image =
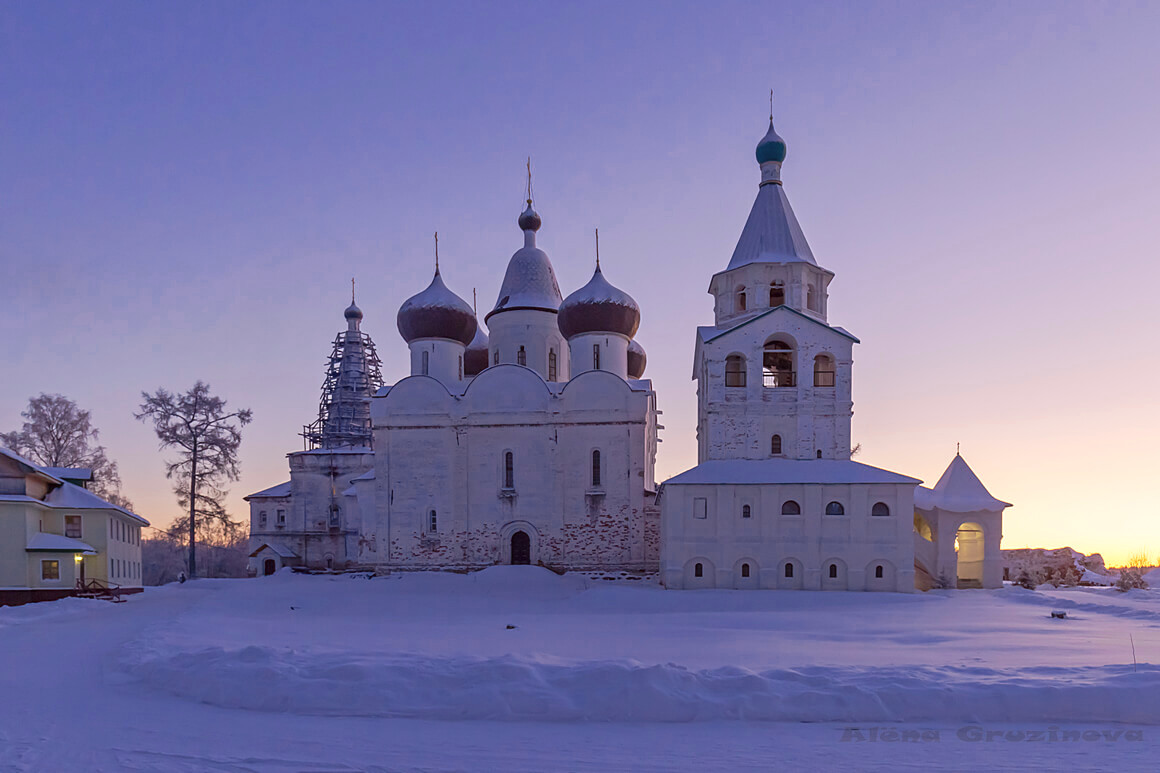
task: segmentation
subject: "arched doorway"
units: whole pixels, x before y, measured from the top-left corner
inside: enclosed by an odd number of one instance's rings
[[[956,534],[955,543],[957,570],[956,569],[957,588],[982,588],[984,549],[984,536],[982,526],[976,523],[963,523],[959,528]]]
[[[530,565],[531,542],[529,535],[521,529],[513,533],[511,537],[510,552],[512,565]]]
[[[267,558],[264,562],[263,574],[267,576],[274,574],[276,571],[276,564],[275,560],[271,558]]]

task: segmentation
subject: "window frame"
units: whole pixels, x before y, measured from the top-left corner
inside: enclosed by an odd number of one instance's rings
[[[81,515],[64,515],[64,528],[66,537],[74,539],[83,539],[83,519]]]
[[[727,356],[725,360],[725,388],[743,388],[747,386],[747,361],[743,354],[735,353]]]
[[[60,563],[60,559],[41,559],[41,582],[61,582]],[[46,576],[46,571],[49,565],[53,565],[55,569],[55,577]]]
[[[824,510],[824,514],[827,516],[842,516],[846,515],[845,509],[843,504],[837,500],[833,500],[828,502]]]
[[[783,441],[781,435],[776,433],[771,436],[771,456],[778,456],[783,455]]]
[[[502,488],[505,490],[514,490],[514,454],[512,450],[505,450],[503,458],[503,467]]]
[[[693,497],[692,517],[695,519],[703,520],[707,519],[708,511],[708,497]]]
[[[890,517],[892,513],[889,505],[882,501],[878,501],[871,507],[871,517]],[[878,513],[879,507],[885,509],[885,513]]]
[[[800,503],[792,499],[788,499],[782,502],[780,513],[783,516],[799,517],[802,513]],[[793,511],[787,513],[787,508],[791,506]]]

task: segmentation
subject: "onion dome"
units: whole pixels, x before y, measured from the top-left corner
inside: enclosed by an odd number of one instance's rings
[[[598,264],[592,279],[583,287],[570,294],[560,306],[557,320],[560,331],[567,339],[580,334],[595,332],[606,332],[617,333],[630,338],[637,332],[640,320],[640,311],[635,299],[607,282]]]
[[[756,158],[759,164],[770,162],[783,162],[786,156],[786,143],[776,132],[774,128],[773,119],[771,114],[768,132],[756,146]]]
[[[482,326],[477,324],[475,336],[466,348],[464,356],[464,375],[473,376],[477,375],[489,366],[489,337],[484,331]]]
[[[350,306],[345,309],[344,314],[345,319],[349,321],[355,320],[360,321],[363,319],[363,313],[359,307],[353,302]]]
[[[510,259],[495,306],[485,317],[485,321],[498,312],[520,309],[542,310],[555,313],[559,308],[562,298],[551,262],[544,251],[536,247],[535,235],[542,223],[540,216],[535,212],[529,200],[527,209],[520,215],[518,223],[525,236],[525,246],[516,251]]]
[[[405,301],[397,314],[397,323],[400,334],[409,343],[417,339],[432,338],[442,338],[457,341],[466,346],[471,343],[478,329],[478,324],[470,305],[446,287],[437,268],[429,287]]]
[[[629,378],[638,379],[642,377],[645,370],[647,358],[644,348],[637,341],[633,340],[629,342],[627,354],[627,371]]]

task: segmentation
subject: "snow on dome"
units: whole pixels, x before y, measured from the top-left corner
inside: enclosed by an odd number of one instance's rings
[[[592,278],[586,285],[569,295],[559,307],[558,327],[566,339],[583,333],[598,332],[614,332],[631,338],[636,332],[640,322],[640,310],[634,299],[626,293],[610,284],[603,276],[598,264]]]
[[[485,321],[497,312],[519,309],[529,309],[556,312],[561,304],[562,298],[551,262],[544,251],[536,247],[535,234],[542,222],[539,215],[534,211],[529,202],[528,209],[519,217],[519,224],[525,235],[525,245],[511,256],[495,306],[485,317]]]
[[[929,511],[937,507],[942,510],[961,513],[984,511],[991,512],[1000,512],[1011,505],[993,497],[961,456],[956,455],[946,470],[932,489],[920,486],[915,491],[915,506],[920,509]]]
[[[464,374],[468,376],[477,375],[489,366],[489,337],[484,331],[482,325],[477,324],[477,329],[474,337],[466,349],[464,357]]]
[[[405,301],[398,312],[397,323],[400,334],[408,343],[421,338],[442,338],[457,341],[466,346],[472,342],[478,327],[477,321],[470,305],[446,287],[437,268],[429,287]]]
[[[628,376],[633,379],[640,379],[643,375],[646,367],[647,357],[644,349],[637,341],[633,340],[629,342],[627,357],[627,368]]]

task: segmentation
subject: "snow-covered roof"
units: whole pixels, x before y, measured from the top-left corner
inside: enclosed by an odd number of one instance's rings
[[[26,468],[26,472],[37,474],[49,478],[53,482],[62,483],[63,481],[49,472],[44,468],[8,448],[0,446],[0,454],[16,462],[21,466]]]
[[[280,545],[268,543],[263,543],[248,555],[255,558],[262,550],[267,549],[279,556],[283,558],[297,558],[298,556],[290,549]]]
[[[343,496],[355,497],[357,496],[357,492],[354,486],[352,485],[343,491]]]
[[[437,266],[432,280],[427,288],[406,300],[397,313],[397,327],[404,340],[409,343],[423,338],[445,338],[457,341],[466,346],[472,342],[478,326],[473,308],[446,286]]]
[[[358,481],[363,480],[361,481],[374,480],[375,478],[375,470],[372,468],[361,474],[357,476],[350,479],[351,482]]]
[[[754,263],[779,263],[804,262],[817,266],[816,262],[805,236],[795,216],[781,184],[769,184],[760,186],[758,194],[726,270],[731,270]]]
[[[558,313],[558,327],[566,339],[570,339],[575,335],[592,332],[615,332],[631,338],[637,331],[641,317],[639,306],[631,296],[608,282],[597,263],[593,276],[587,284],[570,294],[560,305]]]
[[[1013,505],[993,497],[961,456],[957,454],[933,488],[919,487],[915,493],[915,507],[927,511],[937,508],[951,512],[963,513],[983,511],[998,512]]]
[[[50,467],[40,467],[40,469],[50,475],[65,480],[72,480],[93,481],[93,474],[90,468]]]
[[[33,535],[29,540],[25,551],[68,552],[91,554],[95,555],[97,552],[93,547],[82,541],[60,535],[40,532]]]
[[[291,482],[288,481],[269,488],[249,495],[243,498],[246,502],[254,498],[266,498],[287,497],[291,495]]]
[[[508,264],[495,306],[485,317],[485,321],[493,315],[502,311],[518,309],[532,309],[556,312],[563,300],[551,262],[546,253],[535,245],[535,232],[539,227],[539,219],[537,215],[533,228],[524,229],[525,245],[513,254]]]
[[[291,452],[286,456],[309,455],[356,454],[369,454],[373,453],[373,448],[363,446],[361,447],[318,448],[304,451]]]
[[[779,484],[869,484],[873,483],[918,484],[921,480],[857,462],[842,460],[761,459],[757,460],[731,459],[706,461],[666,481],[663,485],[734,484],[742,485]]]
[[[142,517],[123,508],[110,503],[82,487],[64,481],[60,486],[50,491],[45,498],[45,502],[54,508],[69,509],[92,509],[115,510],[137,521],[140,525],[149,526],[149,522]]]

